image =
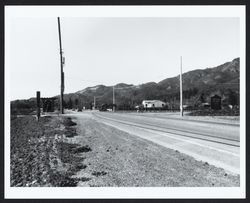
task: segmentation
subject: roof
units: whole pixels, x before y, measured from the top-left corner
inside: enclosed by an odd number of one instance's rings
[[[222,98],[220,96],[216,95],[215,95],[210,98]]]
[[[143,102],[159,102],[166,103],[159,100],[143,100]]]
[[[58,98],[50,97],[52,98],[48,97],[44,97],[40,99],[45,100],[56,100]]]

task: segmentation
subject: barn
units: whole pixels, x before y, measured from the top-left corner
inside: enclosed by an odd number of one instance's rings
[[[55,101],[57,98],[41,98],[42,100],[43,112],[52,112],[54,111]]]
[[[166,103],[159,100],[143,100],[142,103],[143,107],[146,108],[150,109],[151,108],[163,108],[166,104]]]

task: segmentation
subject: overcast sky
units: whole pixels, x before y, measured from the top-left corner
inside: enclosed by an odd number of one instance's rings
[[[121,82],[136,85],[152,81],[157,82],[179,74],[180,56],[183,56],[183,72],[198,69],[213,67],[232,60],[240,55],[240,23],[238,18],[130,18],[61,18],[62,44],[66,59],[66,64],[64,68],[65,76],[65,92],[69,93],[100,84],[113,85]],[[10,66],[10,88],[11,100],[34,97],[39,89],[43,98],[60,94],[60,61],[57,18],[13,18],[10,22],[9,42]]]

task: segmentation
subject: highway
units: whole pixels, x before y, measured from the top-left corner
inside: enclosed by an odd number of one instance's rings
[[[239,125],[235,124],[216,121],[192,120],[183,118],[179,119],[175,117],[171,117],[171,114],[165,114],[129,113],[123,113],[101,112],[91,112],[94,119],[105,124],[119,129],[128,133],[142,138],[158,144],[178,151],[189,155],[198,160],[201,160],[218,167],[224,168],[226,171],[238,174],[240,173],[240,130]]]

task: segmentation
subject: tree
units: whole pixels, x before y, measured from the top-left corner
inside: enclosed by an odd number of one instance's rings
[[[74,103],[77,108],[79,101],[77,98],[76,98],[74,102]]]
[[[228,103],[233,106],[237,105],[238,102],[237,101],[238,99],[237,94],[230,89],[229,88],[228,99]]]
[[[205,96],[203,92],[202,94],[201,94],[199,99],[201,103],[205,103]]]
[[[68,108],[71,109],[72,109],[73,105],[71,98],[71,96],[68,102]]]

